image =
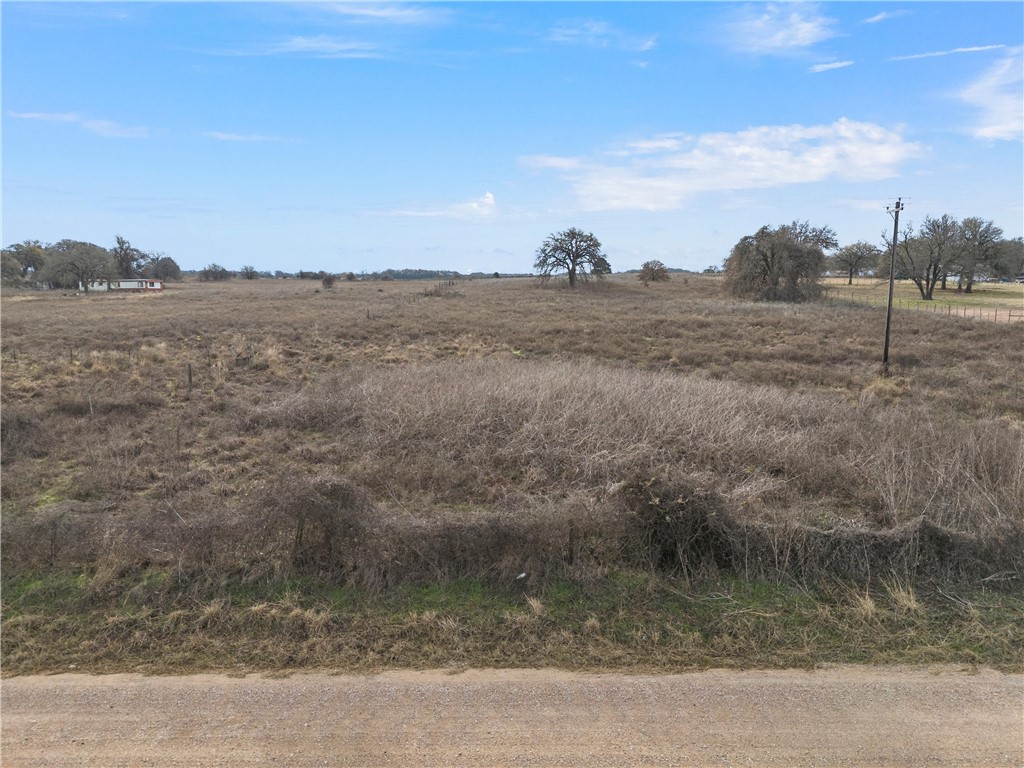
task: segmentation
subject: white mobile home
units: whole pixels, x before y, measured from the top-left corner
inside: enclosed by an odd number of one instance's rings
[[[139,292],[162,291],[164,286],[161,280],[138,278],[124,278],[113,280],[101,280],[91,281],[87,286],[83,283],[79,282],[79,290],[103,292],[130,291]]]

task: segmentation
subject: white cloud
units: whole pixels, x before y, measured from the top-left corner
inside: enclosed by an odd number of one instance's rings
[[[863,20],[862,23],[867,24],[873,24],[903,16],[908,14],[909,11],[899,10],[897,11],[884,11]]]
[[[1024,136],[1024,48],[1017,47],[1009,50],[1006,55],[990,67],[958,95],[962,100],[980,110],[980,120],[971,132],[977,138],[1008,140],[1018,140]]]
[[[629,151],[637,153],[649,153],[669,151],[679,149],[686,138],[686,134],[662,134],[650,139],[640,140],[634,141],[627,144]]]
[[[381,54],[378,47],[375,43],[345,40],[325,35],[314,36],[292,36],[279,43],[272,45],[265,49],[264,54],[303,54],[321,58],[351,59],[360,58],[379,58]]]
[[[348,18],[352,21],[363,23],[381,23],[410,25],[415,24],[432,24],[443,20],[448,14],[448,10],[421,6],[415,6],[374,2],[361,2],[359,3],[340,3],[327,6],[330,11]]]
[[[892,57],[887,60],[892,61],[903,61],[946,56],[955,54],[981,52],[1003,49],[1007,47],[1002,44],[991,45],[963,47],[947,50]]]
[[[77,113],[8,112],[9,116],[15,118],[60,123],[75,124],[92,133],[105,138],[144,138],[148,136],[148,129],[144,127],[128,127],[111,120],[86,118]]]
[[[687,198],[706,192],[777,188],[795,184],[820,182],[833,179],[857,182],[880,180],[897,175],[901,163],[923,154],[923,146],[905,141],[899,132],[873,124],[842,118],[829,125],[762,126],[731,133],[709,133],[694,137],[673,134],[671,142],[659,137],[633,143],[634,151],[620,150],[590,158],[561,158],[545,156],[523,158],[527,165],[540,170],[554,170],[571,184],[582,210],[669,210],[679,207]]]
[[[144,127],[133,127],[123,126],[113,121],[105,120],[82,120],[81,124],[83,128],[97,135],[108,138],[144,138],[148,136],[148,129]]]
[[[495,196],[490,192],[486,192],[482,197],[470,201],[452,206],[449,210],[449,215],[453,215],[457,217],[465,217],[488,216],[493,214],[495,210]]]
[[[599,20],[565,21],[551,29],[545,39],[550,42],[572,45],[642,52],[650,51],[656,46],[657,35],[645,36],[632,35],[616,28],[607,22]]]
[[[377,215],[422,218],[444,218],[468,220],[486,218],[494,215],[496,211],[496,203],[494,195],[490,192],[486,192],[483,196],[465,202],[452,204],[442,208],[408,209],[369,212],[369,215]]]
[[[63,123],[74,123],[81,121],[81,116],[76,113],[61,113],[17,112],[9,111],[8,115],[14,118]]]
[[[852,66],[856,62],[848,60],[846,61],[840,61],[815,65],[810,67],[808,71],[811,73],[819,73]]]
[[[726,25],[730,46],[747,53],[783,55],[799,52],[835,36],[835,20],[821,15],[815,6],[770,4],[762,9],[748,7],[738,13],[737,17]]]

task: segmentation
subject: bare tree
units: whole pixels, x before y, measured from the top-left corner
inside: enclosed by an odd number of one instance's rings
[[[130,278],[140,276],[145,265],[148,260],[148,254],[132,246],[129,241],[118,234],[115,238],[115,245],[110,251],[117,277]]]
[[[906,226],[900,236],[895,255],[896,277],[902,279],[910,279],[918,288],[923,300],[933,300],[934,288],[955,263],[961,247],[960,226],[957,220],[947,214],[937,218],[926,217],[915,237],[912,224]],[[891,239],[887,233],[883,233],[887,247],[891,249]]]
[[[611,268],[605,256],[601,251],[601,244],[593,234],[584,232],[576,228],[571,228],[566,231],[552,234],[544,242],[538,250],[534,267],[544,279],[555,273],[566,272],[570,288],[574,288],[578,280],[586,280],[591,274],[599,278],[611,273]]]
[[[240,271],[240,275],[247,280],[252,280],[259,279],[260,275],[258,271],[254,266],[244,265]]]
[[[848,276],[848,284],[852,285],[854,277],[869,266],[875,265],[881,256],[881,252],[876,245],[862,241],[860,241],[840,248],[832,258],[836,267],[847,272]]]

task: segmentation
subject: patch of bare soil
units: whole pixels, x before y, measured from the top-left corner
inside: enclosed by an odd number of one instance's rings
[[[710,671],[670,676],[584,675],[545,670],[388,673],[370,676],[299,674],[287,678],[207,676],[169,677],[63,675],[10,678],[2,682],[2,765],[8,768],[47,766],[304,766],[1018,766],[1024,765],[1024,675],[941,667],[918,668],[844,666],[815,671]]]

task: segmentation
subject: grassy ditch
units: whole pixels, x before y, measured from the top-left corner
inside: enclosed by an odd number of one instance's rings
[[[9,675],[63,671],[174,674],[214,670],[243,673],[305,669],[371,671],[387,668],[556,667],[578,670],[674,671],[708,667],[809,667],[836,662],[983,664],[1018,672],[1024,665],[1024,603],[1018,596],[982,591],[920,591],[897,579],[882,579],[866,588],[836,582],[811,589],[723,577],[701,583],[637,572],[614,573],[586,586],[557,579],[536,590],[463,580],[445,584],[406,586],[382,594],[305,579],[256,584],[226,584],[205,599],[186,597],[172,587],[173,574],[154,572],[97,586],[94,577],[56,572],[9,581],[4,585],[3,673]]]

